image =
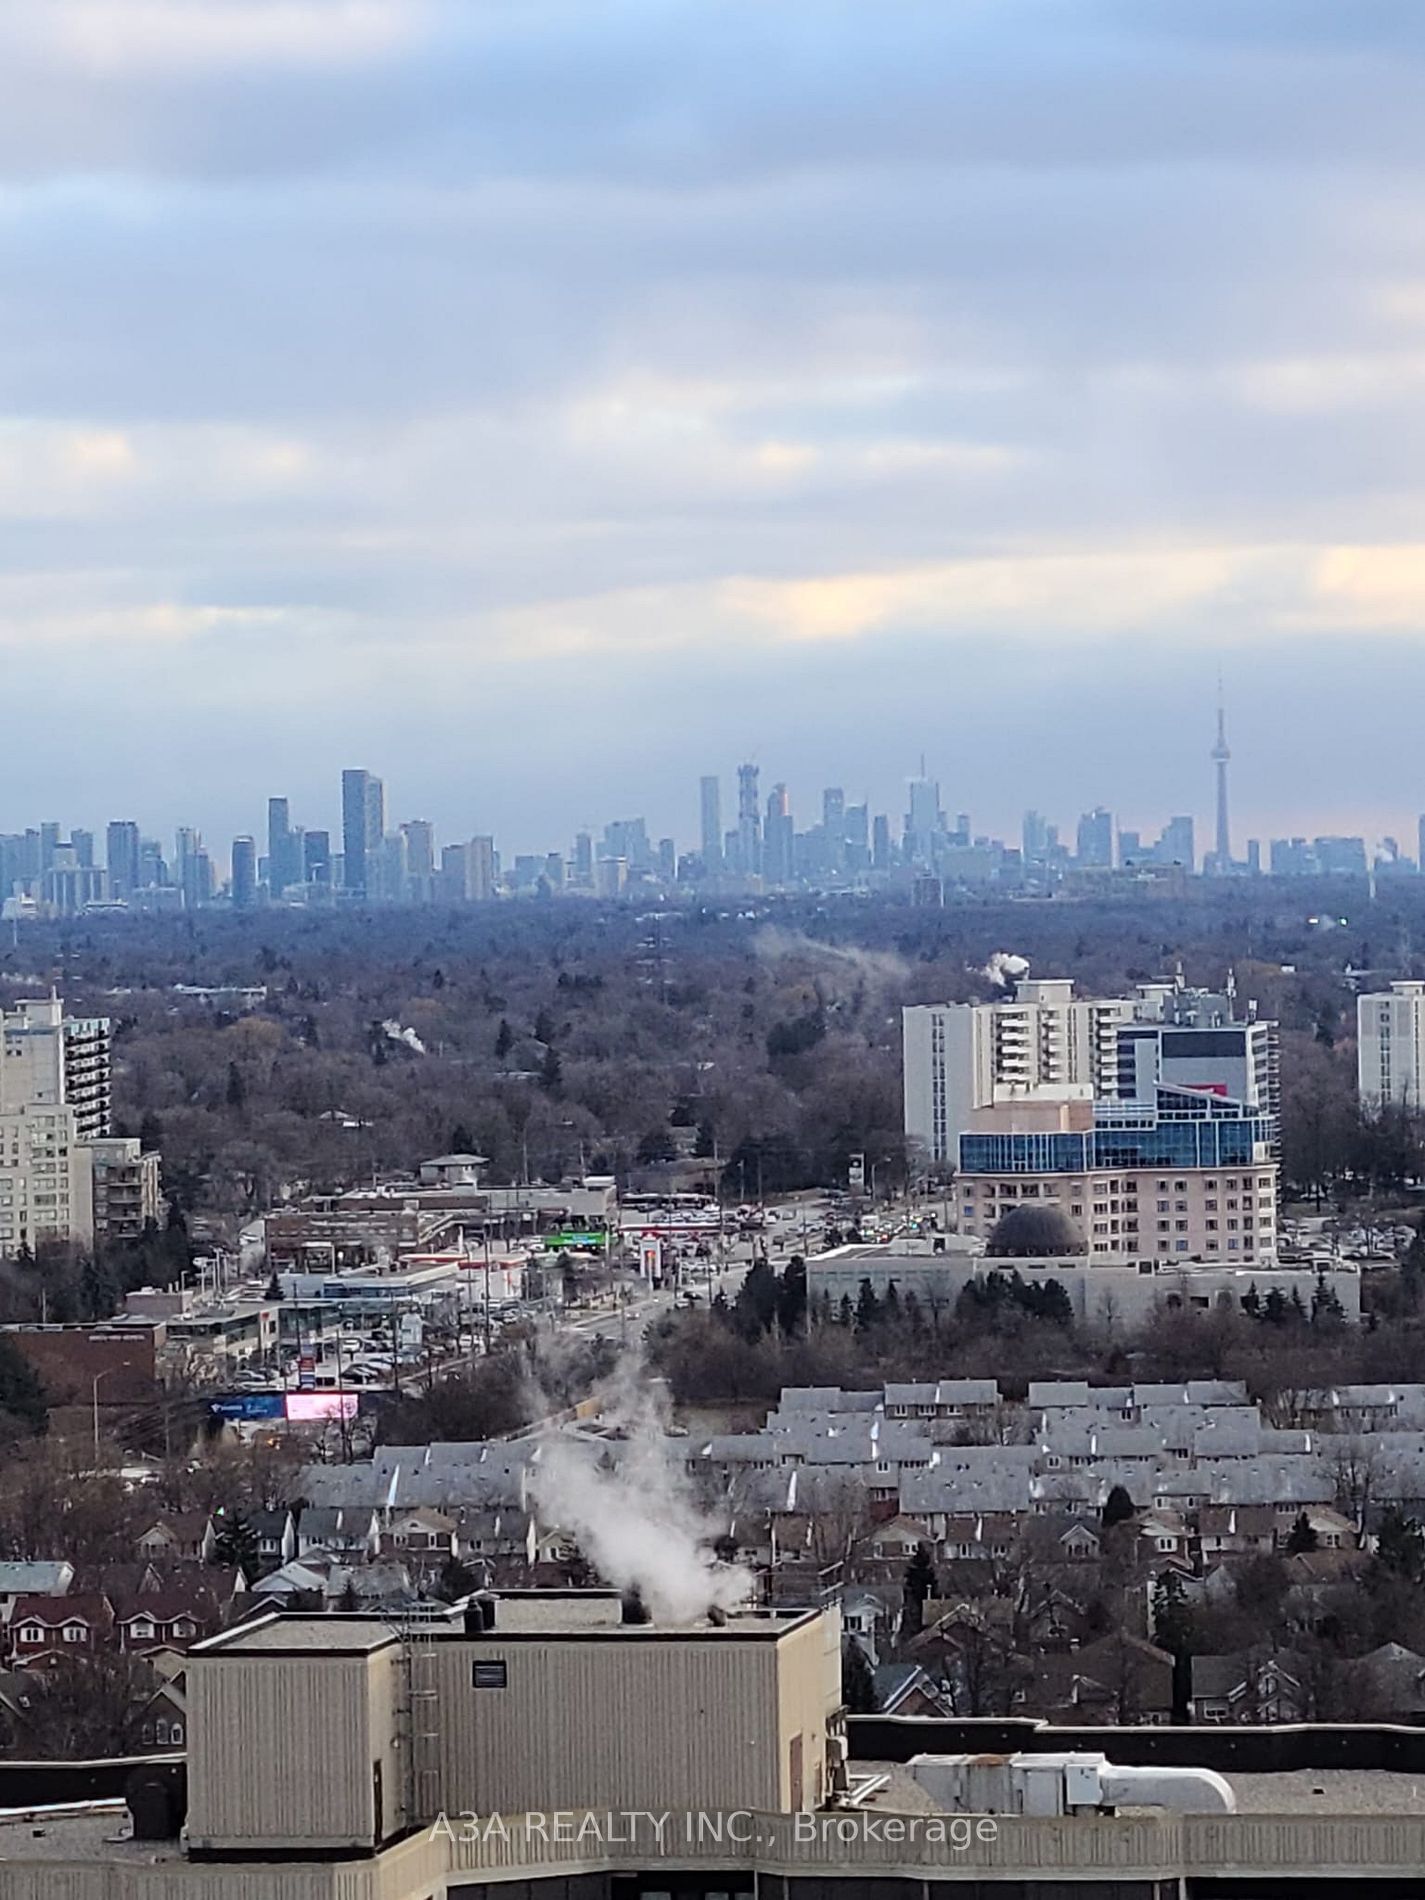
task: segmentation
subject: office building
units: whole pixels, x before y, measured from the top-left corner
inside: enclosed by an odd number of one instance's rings
[[[931,864],[944,828],[940,802],[939,784],[923,774],[909,782],[907,811],[904,822],[903,854],[906,864],[921,866]]]
[[[700,781],[700,848],[704,869],[710,874],[721,868],[722,858],[721,780],[715,775],[706,775]]]
[[[78,1138],[87,1140],[110,1133],[110,1021],[106,1018],[66,1018],[62,1001],[53,995],[47,999],[19,1001],[12,1011],[0,1012],[0,1112],[66,1106],[73,1110]]]
[[[1425,1107],[1425,981],[1394,981],[1389,991],[1363,994],[1357,998],[1358,1090],[1362,1106],[1372,1115],[1391,1105],[1417,1111]]]
[[[106,831],[106,857],[110,896],[117,901],[125,901],[141,886],[139,825],[132,821],[113,821],[108,824]]]
[[[347,769],[341,774],[344,888],[349,895],[360,898],[373,898],[379,895],[380,859],[385,831],[384,792],[381,780],[363,769]]]
[[[249,909],[255,904],[257,889],[257,861],[255,840],[250,836],[240,836],[233,840],[231,851],[231,872],[230,895],[234,909]]]
[[[138,1138],[107,1136],[87,1143],[92,1179],[93,1236],[96,1244],[139,1241],[148,1225],[158,1223],[163,1212],[160,1155],[155,1151],[144,1151]]]

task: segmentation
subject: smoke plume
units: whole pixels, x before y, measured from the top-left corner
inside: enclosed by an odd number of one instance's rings
[[[632,1355],[620,1363],[606,1389],[601,1423],[618,1439],[612,1466],[600,1441],[563,1434],[553,1426],[544,1433],[530,1479],[533,1498],[542,1520],[575,1536],[582,1551],[611,1585],[640,1595],[655,1624],[674,1627],[692,1625],[714,1610],[732,1611],[747,1603],[752,1583],[747,1571],[719,1560],[708,1546],[717,1529],[699,1509],[679,1454],[680,1440],[668,1438],[664,1410],[640,1360]]]
[[[425,1045],[412,1027],[404,1027],[395,1019],[387,1019],[382,1024],[382,1030],[388,1039],[401,1045],[418,1055],[425,1055],[427,1051]]]
[[[1028,959],[1015,953],[997,951],[992,954],[979,974],[998,987],[1008,989],[1018,980],[1026,975],[1030,967]]]

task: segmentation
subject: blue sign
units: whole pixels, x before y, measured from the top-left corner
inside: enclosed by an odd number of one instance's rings
[[[247,1422],[285,1418],[285,1396],[281,1391],[221,1396],[210,1401],[208,1409],[211,1415],[228,1420]]]

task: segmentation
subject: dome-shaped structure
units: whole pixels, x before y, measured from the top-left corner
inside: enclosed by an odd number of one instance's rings
[[[1001,1216],[988,1239],[986,1255],[997,1258],[1048,1258],[1081,1255],[1088,1253],[1088,1243],[1082,1232],[1060,1208],[1051,1204],[1036,1205],[1025,1203],[1012,1208]]]

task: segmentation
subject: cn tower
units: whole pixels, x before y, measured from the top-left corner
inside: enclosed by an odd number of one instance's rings
[[[1216,770],[1216,814],[1215,869],[1218,875],[1228,874],[1232,866],[1228,796],[1228,766],[1231,756],[1225,734],[1225,711],[1219,687],[1216,742],[1211,754]]]

